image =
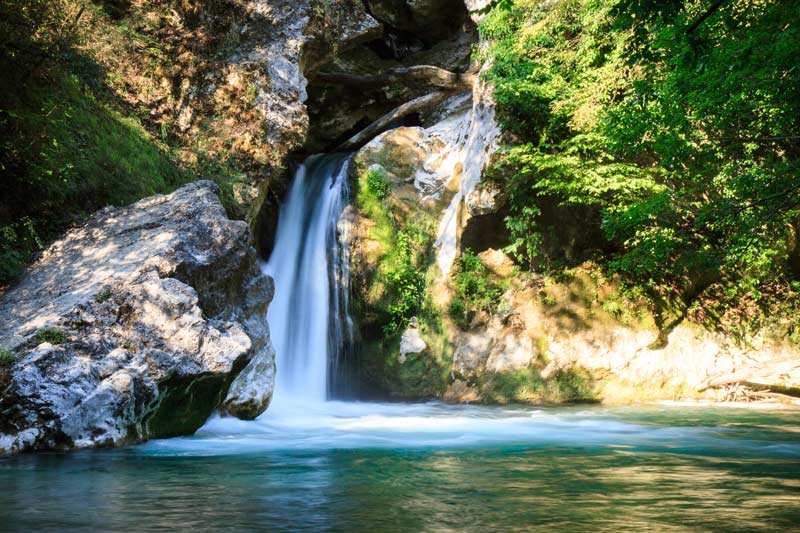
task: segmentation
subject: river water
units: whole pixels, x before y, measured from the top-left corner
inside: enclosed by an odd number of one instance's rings
[[[122,449],[27,455],[0,460],[0,529],[10,531],[31,529],[129,531],[187,529],[197,531],[246,530],[301,531],[792,531],[800,525],[800,414],[795,410],[652,405],[633,408],[575,407],[545,408],[454,406],[439,404],[371,404],[328,402],[317,407],[260,418],[253,422],[213,419],[193,437],[157,441]]]
[[[277,352],[277,384],[272,406],[254,422],[214,417],[193,436],[159,441],[122,449],[24,455],[0,460],[0,531],[34,530],[139,531],[476,531],[787,531],[800,528],[800,411],[791,409],[672,405],[628,407],[579,406],[551,408],[449,405],[438,403],[402,404],[329,401],[332,371],[351,335],[346,294],[336,291],[346,277],[347,255],[336,247],[336,223],[347,200],[347,156],[312,157],[299,171],[279,218],[275,249],[264,270],[276,278],[276,294],[268,315]]]

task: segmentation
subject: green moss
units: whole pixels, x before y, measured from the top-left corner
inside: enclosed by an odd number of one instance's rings
[[[4,348],[0,348],[0,367],[7,367],[12,365],[15,359],[12,351]]]
[[[108,300],[113,296],[113,292],[109,289],[105,289],[95,295],[94,300],[98,303],[102,303]]]
[[[373,222],[369,229],[369,238],[377,243],[377,255],[374,259],[375,267],[370,280],[362,289],[359,300],[364,304],[359,310],[365,311],[364,306],[370,307],[369,313],[374,320],[367,326],[379,328],[384,334],[389,335],[404,328],[411,317],[418,315],[424,303],[426,284],[425,271],[429,263],[432,246],[432,226],[421,221],[406,222],[400,229],[392,201],[390,184],[383,173],[375,169],[360,173],[356,183],[356,204],[363,215]]]
[[[46,328],[36,332],[35,338],[41,343],[45,342],[56,345],[62,344],[67,342],[68,338],[65,332],[57,328]]]
[[[359,347],[359,368],[361,382],[371,391],[396,397],[411,398],[441,396],[447,386],[452,353],[441,317],[441,310],[434,307],[428,289],[434,281],[435,252],[433,248],[436,220],[417,206],[399,201],[385,175],[376,169],[360,170],[356,176],[354,187],[356,207],[371,223],[366,225],[371,253],[366,271],[354,281],[353,309],[362,331],[362,341]],[[403,364],[397,358],[401,334],[411,317],[417,317],[421,335],[429,347],[423,353],[408,356]]]
[[[601,398],[596,391],[596,382],[589,372],[578,367],[567,369],[560,369],[545,378],[535,369],[524,369],[505,373],[491,374],[483,377],[480,384],[482,397],[485,401],[492,403],[507,403],[512,402],[539,403],[598,402]]]
[[[220,403],[230,383],[231,377],[222,375],[213,375],[209,375],[185,377],[175,377],[159,384],[159,389],[162,393],[152,411],[144,421],[144,436],[150,438],[166,438],[190,434],[197,430],[208,418]]]

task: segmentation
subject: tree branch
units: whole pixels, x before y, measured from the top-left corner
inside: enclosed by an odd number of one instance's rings
[[[719,9],[726,0],[715,0],[709,8],[694,22],[686,29],[685,34],[690,35],[710,16]]]

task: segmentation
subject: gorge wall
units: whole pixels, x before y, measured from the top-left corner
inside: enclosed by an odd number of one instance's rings
[[[516,263],[504,251],[510,243],[506,221],[511,183],[495,172],[491,179],[480,179],[492,163],[492,153],[505,141],[495,121],[492,89],[477,78],[471,91],[452,96],[415,124],[401,126],[383,133],[355,152],[352,168],[354,201],[339,223],[350,251],[354,306],[361,329],[359,373],[366,394],[404,398],[436,397],[458,402],[619,402],[690,399],[720,401],[759,398],[793,401],[800,390],[800,349],[792,340],[793,318],[775,315],[740,337],[729,331],[716,331],[663,302],[659,305],[626,291],[620,280],[582,258],[603,245],[592,211],[542,204],[541,209],[552,230],[543,241],[549,255],[569,259],[575,266],[552,276]]]

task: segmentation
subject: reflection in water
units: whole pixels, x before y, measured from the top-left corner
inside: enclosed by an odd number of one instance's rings
[[[538,409],[408,405],[340,404],[341,412],[306,413],[305,422],[291,426],[288,419],[263,419],[250,424],[215,420],[194,437],[152,442],[143,446],[117,450],[22,456],[0,461],[0,523],[3,529],[93,529],[114,530],[176,528],[200,530],[407,531],[567,530],[620,531],[792,530],[800,520],[800,414],[796,411],[759,411],[713,408],[576,408]]]

